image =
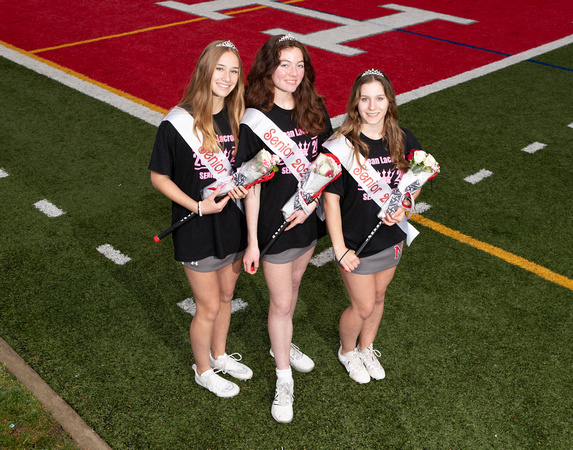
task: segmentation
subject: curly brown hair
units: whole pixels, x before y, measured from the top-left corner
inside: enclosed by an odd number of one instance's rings
[[[293,94],[295,101],[295,107],[292,112],[293,123],[310,135],[317,135],[324,131],[326,125],[324,111],[325,98],[316,91],[314,86],[315,74],[307,48],[301,43],[294,39],[284,39],[285,35],[278,35],[270,38],[257,53],[252,67],[247,77],[247,84],[245,96],[246,106],[258,108],[265,112],[270,110],[273,106],[274,100],[274,85],[272,79],[272,75],[280,64],[280,56],[282,51],[289,48],[298,48],[302,51],[304,66],[304,78]]]

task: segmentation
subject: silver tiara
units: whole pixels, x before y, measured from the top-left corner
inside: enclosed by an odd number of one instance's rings
[[[229,40],[224,41],[216,45],[216,47],[227,47],[232,49],[236,51],[238,51],[234,44]]]
[[[367,75],[375,75],[380,76],[384,78],[384,74],[380,71],[376,69],[370,69],[362,73],[361,77],[363,77]]]
[[[297,41],[297,39],[291,34],[289,33],[285,35],[278,40],[278,43],[288,40],[292,40]]]

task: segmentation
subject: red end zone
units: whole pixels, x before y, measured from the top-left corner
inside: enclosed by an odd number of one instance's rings
[[[20,0],[16,2],[3,2],[0,6],[0,40],[100,82],[166,109],[178,102],[186,86],[198,56],[206,44],[216,39],[231,39],[239,49],[246,72],[250,67],[255,53],[276,28],[297,34],[309,48],[317,76],[318,90],[327,97],[327,106],[332,117],[342,114],[352,82],[359,73],[370,68],[379,68],[387,73],[399,94],[476,68],[504,58],[504,54],[516,54],[573,34],[573,4],[570,0],[486,1],[410,0],[398,3],[303,0],[298,1],[253,3],[237,1],[232,9],[220,10],[214,6],[221,2],[196,1],[160,2],[148,0],[81,2],[46,0]],[[179,9],[202,5],[203,11],[186,12]]]

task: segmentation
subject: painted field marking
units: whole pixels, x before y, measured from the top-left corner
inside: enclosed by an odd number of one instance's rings
[[[438,20],[446,21],[466,25],[475,23],[477,21],[431,11],[394,4],[385,4],[379,6],[398,11],[398,13],[366,20],[356,20],[340,15],[330,14],[313,9],[289,5],[288,2],[283,3],[275,1],[263,0],[227,0],[199,2],[191,5],[177,1],[167,0],[155,4],[216,21],[230,19],[229,15],[221,12],[232,8],[245,7],[255,4],[286,12],[295,15],[311,18],[331,24],[335,23],[340,26],[305,34],[297,33],[291,30],[277,28],[260,31],[269,35],[291,34],[303,44],[341,55],[352,56],[366,52],[361,49],[348,46],[343,44],[406,27]]]
[[[570,128],[573,128],[573,123],[571,123],[567,126]]]
[[[46,199],[34,203],[34,206],[39,210],[49,217],[58,217],[65,214],[65,212],[50,202]]]
[[[539,142],[535,142],[531,144],[522,149],[522,151],[532,154],[539,150],[540,150],[546,147],[546,144],[544,144]]]
[[[415,203],[413,212],[417,214],[420,214],[427,211],[431,209],[431,205],[428,204],[424,202],[417,202],[419,203]]]
[[[310,263],[317,267],[320,267],[329,262],[334,260],[333,255],[332,256],[333,251],[332,247],[330,247],[317,255],[316,255],[311,258]]]
[[[4,178],[9,176],[9,175],[4,169],[0,168],[0,178]]]
[[[117,250],[113,248],[110,244],[105,244],[97,247],[97,251],[115,263],[119,265],[123,265],[132,260],[131,258],[123,254]]]
[[[415,222],[447,236],[497,257],[511,264],[515,265],[533,273],[549,281],[553,282],[569,289],[573,291],[573,280],[559,274],[553,272],[528,260],[496,247],[478,240],[419,215],[413,214],[410,219]]]
[[[194,316],[196,312],[196,305],[193,298],[188,298],[176,304],[186,312]],[[233,313],[246,308],[249,304],[242,299],[238,298],[231,301],[231,313]]]
[[[398,104],[402,104],[454,86],[503,69],[521,62],[529,60],[534,57],[573,43],[573,35],[570,35],[557,40],[517,54],[513,55],[492,63],[483,66],[419,88],[397,96]]]
[[[207,20],[205,16],[192,19],[140,29],[91,39],[45,48],[38,49],[30,51],[30,53],[35,54],[43,52],[76,46],[111,39],[119,38],[146,32],[164,29],[176,26],[184,25],[196,22]],[[232,15],[249,12],[265,8],[268,6],[257,6],[259,7],[247,8],[236,11],[225,12],[223,14],[231,16]],[[295,3],[303,0],[291,0],[284,3]]]
[[[191,23],[205,20],[205,18],[197,18],[189,20],[151,27],[146,28],[112,35],[80,41],[51,47],[38,49],[30,51],[31,54],[35,54],[43,52],[76,46],[91,43],[97,42],[109,39],[119,38],[145,32],[150,31],[158,30],[175,26],[183,25]]]
[[[490,171],[485,169],[482,169],[476,173],[465,178],[463,179],[467,182],[472,183],[470,184],[475,184],[492,175],[494,173]]]
[[[121,91],[89,78],[81,74],[24,51],[0,41],[0,55],[11,61],[56,81],[77,91],[108,104],[132,116],[140,119],[154,126],[158,126],[167,110],[158,107]]]

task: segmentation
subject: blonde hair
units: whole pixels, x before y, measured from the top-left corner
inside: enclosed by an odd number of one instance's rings
[[[243,68],[239,53],[234,46],[222,45],[224,41],[219,40],[211,43],[205,48],[199,58],[191,80],[179,106],[187,110],[194,118],[193,132],[197,135],[198,129],[203,136],[203,151],[219,152],[220,148],[216,135],[220,130],[216,130],[213,121],[213,95],[211,84],[213,73],[221,56],[226,52],[231,52],[237,56],[239,63],[239,77],[235,87],[224,100],[224,109],[227,115],[235,142],[235,148],[237,148],[240,122],[245,110],[244,95],[244,79]]]
[[[361,125],[364,123],[358,111],[362,85],[376,81],[380,83],[389,102],[388,110],[384,119],[384,131],[388,146],[388,150],[391,158],[396,168],[403,172],[407,170],[409,165],[404,156],[405,143],[404,138],[404,134],[398,123],[398,113],[395,93],[391,83],[383,72],[374,71],[370,70],[358,76],[353,84],[350,96],[347,104],[345,120],[333,137],[344,136],[350,141],[354,149],[354,159],[359,162],[359,154],[362,154],[366,160],[369,155],[369,148],[367,144],[360,139]]]

